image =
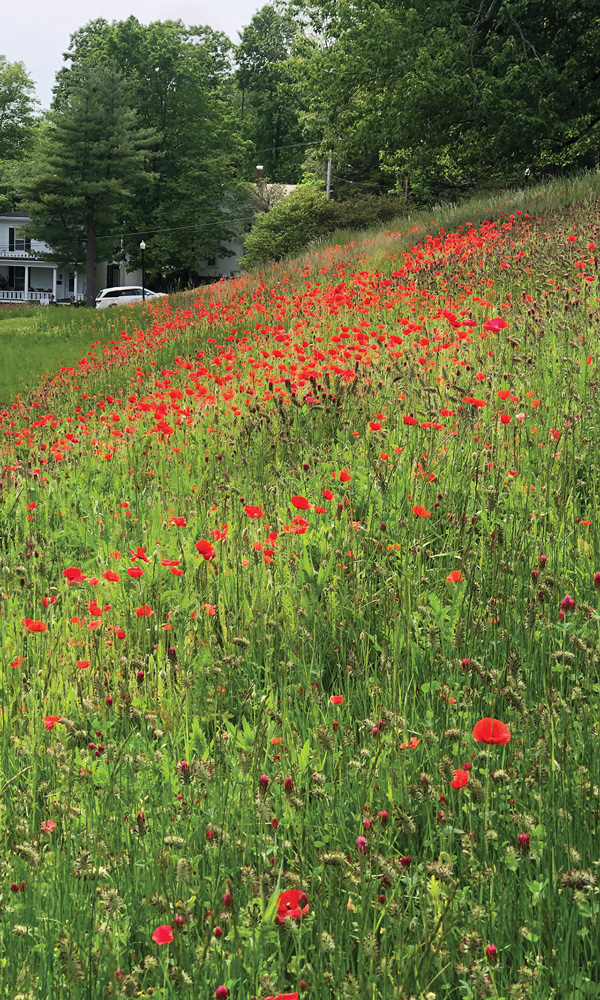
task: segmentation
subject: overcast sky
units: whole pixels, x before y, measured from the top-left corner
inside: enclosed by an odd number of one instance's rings
[[[238,41],[238,31],[249,22],[254,12],[264,5],[267,0],[223,0],[219,3],[206,0],[100,0],[83,0],[79,3],[69,0],[30,0],[22,5],[14,0],[1,0],[0,35],[0,53],[11,62],[22,61],[36,85],[37,95],[44,109],[49,105],[55,74],[63,63],[62,57],[68,46],[71,33],[92,19],[103,17],[106,21],[123,20],[132,15],[144,23],[159,20],[182,20],[185,24],[206,25],[225,32],[234,41]]]

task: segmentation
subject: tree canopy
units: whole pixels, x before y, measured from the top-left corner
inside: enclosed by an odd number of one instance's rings
[[[93,305],[95,264],[98,258],[106,258],[106,237],[113,230],[120,210],[148,183],[150,176],[145,167],[153,139],[150,131],[138,129],[133,109],[128,104],[126,83],[115,66],[83,61],[64,74],[52,108],[42,125],[27,173],[21,184],[24,203],[31,217],[30,233],[50,245],[54,260],[76,267],[86,263],[87,303]]]

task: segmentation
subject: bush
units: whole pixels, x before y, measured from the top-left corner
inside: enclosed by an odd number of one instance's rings
[[[364,194],[341,202],[327,201],[324,193],[312,187],[301,186],[271,209],[258,217],[245,241],[244,254],[240,262],[242,268],[247,269],[253,266],[279,260],[302,250],[312,241],[326,236],[338,229],[359,229],[396,217],[405,211],[404,203],[395,197]]]

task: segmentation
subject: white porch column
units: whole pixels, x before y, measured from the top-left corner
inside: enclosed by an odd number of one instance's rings
[[[52,294],[55,300],[56,299],[57,293],[57,268],[53,266],[52,271]]]
[[[25,269],[24,290],[25,294],[24,296],[26,300],[29,299],[29,266],[25,265],[24,271]]]
[[[78,274],[76,270],[74,272],[74,286],[73,293],[75,301],[77,301],[78,287]]]

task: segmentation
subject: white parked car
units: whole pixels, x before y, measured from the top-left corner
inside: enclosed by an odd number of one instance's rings
[[[97,309],[120,305],[134,305],[142,303],[144,298],[148,300],[155,297],[160,297],[168,294],[161,292],[155,292],[146,288],[145,290],[140,286],[118,286],[103,289],[99,291],[96,297],[95,304]]]

